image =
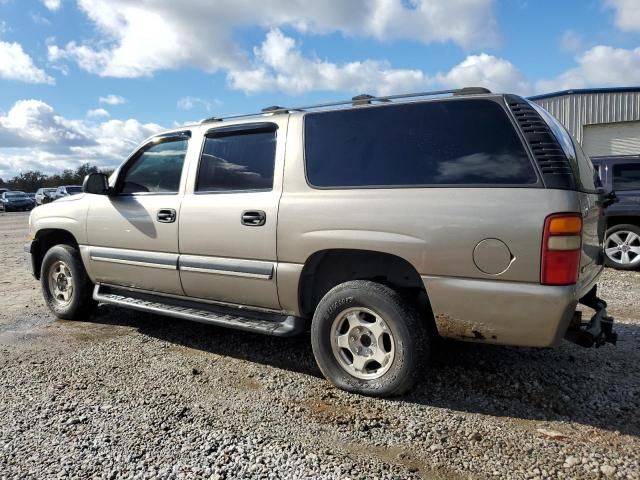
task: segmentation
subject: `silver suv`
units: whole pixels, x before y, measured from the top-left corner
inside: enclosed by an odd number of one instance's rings
[[[38,208],[30,215],[30,242],[25,246],[49,307],[61,319],[84,319],[98,302],[270,335],[287,336],[310,330],[313,353],[323,374],[341,389],[372,395],[396,395],[407,391],[424,371],[433,342],[442,337],[485,343],[547,347],[557,344],[565,335],[584,346],[615,341],[612,322],[595,290],[603,266],[603,208],[608,200],[598,185],[592,164],[562,126],[543,109],[517,96],[493,94],[481,87],[376,98],[364,95],[345,102],[294,108],[270,107],[256,114],[211,119],[149,138],[108,178],[97,172],[86,177],[83,193]],[[597,311],[589,322],[582,322],[575,310],[579,300]]]

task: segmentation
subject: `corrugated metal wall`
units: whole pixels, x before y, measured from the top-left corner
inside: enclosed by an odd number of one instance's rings
[[[640,92],[605,92],[601,93],[578,93],[534,100],[562,122],[574,137],[583,145],[583,126],[586,125],[640,120]]]

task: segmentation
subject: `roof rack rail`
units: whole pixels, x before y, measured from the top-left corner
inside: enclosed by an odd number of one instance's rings
[[[482,94],[489,94],[492,92],[488,89],[483,87],[465,87],[460,89],[452,95],[456,96],[471,95]]]
[[[353,106],[368,105],[372,104],[374,100],[375,101],[386,103],[390,102],[390,100],[381,97],[377,97],[367,94],[361,94],[351,98]]]
[[[366,105],[375,102],[386,103],[395,100],[407,99],[431,96],[457,95],[487,94],[492,92],[484,87],[466,87],[459,89],[451,89],[401,94],[382,96],[372,96],[367,94],[363,94],[356,96],[349,100],[345,100],[291,107],[270,106],[265,108],[258,112],[243,114],[237,114],[219,117],[212,117],[201,122],[204,123],[249,117],[258,116],[270,115],[295,111],[303,111],[351,105]]]
[[[287,108],[274,105],[275,106],[272,106],[266,107],[261,110],[262,113],[288,113],[289,111]]]

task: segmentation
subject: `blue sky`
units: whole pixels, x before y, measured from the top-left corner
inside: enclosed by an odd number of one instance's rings
[[[474,85],[526,95],[560,89],[640,84],[640,0],[258,0],[0,0],[0,178],[7,178],[32,167],[49,173],[87,161],[103,166],[116,166],[137,142],[163,128],[213,115],[254,111],[270,104],[289,105],[344,98],[362,92],[385,94]]]

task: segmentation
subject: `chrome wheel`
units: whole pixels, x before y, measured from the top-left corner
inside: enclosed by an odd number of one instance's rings
[[[618,230],[610,235],[606,240],[605,245],[605,252],[608,258],[613,262],[617,264],[627,266],[640,264],[640,236],[634,232],[626,230]]]
[[[61,261],[57,261],[50,268],[48,277],[49,289],[52,298],[59,306],[66,306],[71,302],[73,294],[73,280],[71,272],[67,264]]]
[[[378,378],[385,374],[392,365],[395,354],[395,341],[392,333],[386,323],[378,314],[367,308],[358,307],[344,310],[334,320],[331,330],[331,342],[333,354],[341,367],[351,375],[359,379],[366,380]]]

